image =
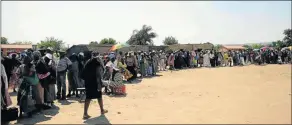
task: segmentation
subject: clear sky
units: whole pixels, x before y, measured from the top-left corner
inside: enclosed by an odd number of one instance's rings
[[[2,36],[7,37],[9,42],[18,41],[27,41],[38,42],[46,37],[53,36],[64,41],[68,44],[85,44],[91,41],[99,41],[104,38],[111,37],[115,39],[119,42],[126,42],[130,37],[133,30],[142,28],[142,24],[150,25],[159,36],[153,40],[156,45],[161,45],[164,38],[168,36],[173,36],[177,38],[180,43],[198,43],[209,42],[217,44],[268,42],[275,40],[279,40],[283,38],[283,30],[291,27],[291,1],[220,1],[160,1],[162,2],[150,1],[145,2],[141,1],[106,1],[66,1],[61,2],[53,1],[25,1],[21,2],[17,1],[2,1]]]

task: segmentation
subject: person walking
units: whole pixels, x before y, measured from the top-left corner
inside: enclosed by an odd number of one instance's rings
[[[91,116],[88,115],[88,110],[90,103],[91,100],[93,99],[97,99],[100,107],[101,113],[102,114],[104,114],[108,112],[108,111],[104,109],[103,105],[102,92],[102,72],[104,69],[103,63],[101,63],[101,61],[98,56],[98,53],[94,51],[93,53],[92,51],[92,58],[86,62],[86,63],[82,72],[81,78],[85,81],[85,85],[86,97],[84,105],[84,110],[83,119],[87,119],[91,117]]]

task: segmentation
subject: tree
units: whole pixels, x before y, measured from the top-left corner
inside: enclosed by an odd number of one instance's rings
[[[92,41],[88,44],[91,45],[98,45],[99,44],[98,41]]]
[[[278,49],[285,47],[286,45],[283,41],[279,40],[277,40],[276,43],[276,48],[280,48]]]
[[[291,29],[288,29],[284,30],[283,34],[286,36],[283,38],[283,42],[284,42],[286,46],[292,46],[292,30]]]
[[[116,44],[116,40],[115,40],[112,38],[106,38],[102,39],[99,43],[100,44]]]
[[[245,48],[248,49],[252,49],[252,46],[246,44],[242,46]]]
[[[223,46],[220,44],[216,44],[218,45],[213,46],[213,49],[217,51],[219,51],[219,49]]]
[[[25,45],[32,44],[32,42],[30,41],[17,41],[13,43],[10,44],[21,44],[19,45],[23,44],[27,44]]]
[[[41,42],[37,44],[39,48],[48,48],[50,47],[54,49],[52,50],[64,50],[65,48],[65,43],[61,40],[57,39],[53,37],[46,37],[46,39],[41,41]]]
[[[277,43],[278,42],[274,41],[272,42],[267,46],[272,47],[276,48],[277,47]]]
[[[169,45],[178,44],[178,39],[177,41],[174,37],[170,36],[168,37],[166,37],[163,42],[164,45]]]
[[[1,44],[9,44],[8,41],[6,37],[1,37]]]
[[[253,49],[259,49],[265,46],[261,44],[252,44],[251,47]]]
[[[153,41],[152,39],[157,37],[157,34],[154,32],[151,31],[153,30],[151,26],[143,25],[142,29],[138,31],[139,30],[134,30],[132,35],[128,41],[127,42],[128,44],[133,45],[153,45]]]

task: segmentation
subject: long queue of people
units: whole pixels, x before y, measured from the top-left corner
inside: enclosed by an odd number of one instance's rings
[[[13,55],[10,57],[4,57],[1,52],[1,99],[1,109],[4,110],[12,104],[8,91],[8,87],[12,87],[15,93],[17,91],[17,104],[20,108],[20,117],[24,114],[31,117],[33,113],[52,108],[56,99],[65,100],[73,96],[78,97],[80,93],[77,88],[83,88],[88,89],[86,92],[86,99],[84,115],[85,118],[89,117],[87,113],[90,99],[98,99],[103,114],[107,111],[103,109],[101,97],[101,93],[96,95],[94,91],[96,91],[95,86],[90,86],[86,80],[96,79],[94,75],[99,73],[92,73],[91,63],[93,57],[97,59],[101,68],[101,79],[109,79],[111,75],[115,76],[118,72],[123,75],[123,80],[127,82],[134,82],[139,77],[141,78],[155,76],[159,72],[169,70],[176,70],[188,68],[211,67],[241,66],[251,64],[277,64],[290,63],[292,59],[292,55],[291,50],[248,50],[236,51],[220,52],[213,50],[197,50],[191,51],[179,50],[174,52],[170,51],[166,52],[162,51],[152,51],[148,52],[138,51],[136,52],[132,51],[124,53],[122,52],[113,52],[100,54],[96,52],[92,53],[88,52],[73,53],[67,57],[65,52],[58,52],[58,58],[54,56],[53,52],[49,48],[46,52],[34,51],[29,49],[17,59],[17,55]],[[116,70],[109,73],[105,70],[109,67]],[[68,94],[66,88],[67,88],[66,79],[68,79]],[[113,82],[115,80],[113,76],[112,78]],[[57,93],[55,89],[57,85]]]

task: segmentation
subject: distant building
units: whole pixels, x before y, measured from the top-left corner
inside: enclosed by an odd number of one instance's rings
[[[245,50],[245,47],[238,45],[240,46],[234,46],[226,45],[222,45],[219,49],[219,51],[224,52],[226,52],[230,50],[236,51]]]
[[[201,49],[202,50],[209,50],[213,49],[214,45],[210,43],[204,43],[202,44],[181,44],[169,45],[169,49],[174,50],[174,51],[177,50],[183,49],[189,51]]]
[[[9,55],[11,53],[20,53],[25,50],[28,49],[32,49],[33,47],[33,45],[24,45],[20,44],[22,45],[10,44],[1,44],[0,47],[3,52],[3,55]]]
[[[78,45],[74,45],[68,49],[67,49],[66,53],[67,51],[67,56],[69,56],[73,54],[74,53],[78,54],[78,53],[82,52],[91,51],[96,51],[102,54],[102,53],[109,52],[110,52],[110,48],[114,45],[105,45],[107,44],[102,45],[98,44],[100,45],[91,45],[85,44],[82,44]]]

